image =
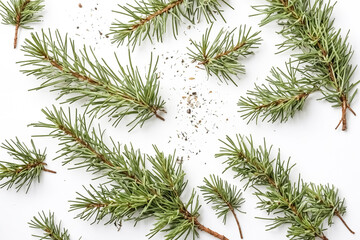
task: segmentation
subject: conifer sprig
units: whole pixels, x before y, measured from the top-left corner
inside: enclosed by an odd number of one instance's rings
[[[43,10],[44,6],[43,4],[44,0],[11,0],[6,4],[0,0],[0,15],[2,19],[3,24],[14,25],[15,27],[14,48],[17,48],[18,36],[19,28],[21,27],[27,29],[31,29],[31,27],[27,26],[28,24],[38,22],[40,21],[41,15],[38,13]]]
[[[20,62],[21,66],[30,68],[21,71],[27,75],[33,75],[40,79],[47,79],[36,90],[49,87],[53,87],[52,91],[60,91],[60,97],[67,97],[65,101],[71,103],[84,99],[86,100],[85,106],[89,109],[89,113],[94,115],[107,116],[114,120],[114,125],[117,126],[124,117],[130,115],[135,117],[126,125],[131,126],[131,130],[138,125],[141,126],[149,119],[154,116],[164,121],[164,119],[159,112],[165,112],[164,107],[165,103],[158,94],[159,90],[159,85],[157,72],[157,59],[154,65],[152,57],[149,65],[149,69],[144,80],[141,76],[137,67],[134,67],[130,58],[130,65],[125,67],[121,65],[117,56],[115,55],[119,68],[118,72],[114,71],[103,59],[99,60],[95,55],[92,49],[84,48],[78,51],[75,46],[74,40],[69,39],[67,35],[63,38],[57,30],[54,39],[50,30],[49,32],[33,33],[31,39],[27,39],[22,49],[25,53],[28,59]]]
[[[245,200],[242,196],[242,192],[232,185],[225,181],[219,177],[214,175],[210,175],[210,179],[204,178],[205,185],[199,187],[204,197],[207,204],[212,204],[217,216],[223,218],[223,222],[226,223],[226,219],[229,212],[232,213],[236,221],[241,239],[243,239],[242,229],[241,228],[240,223],[237,216],[236,211],[240,211],[240,209]]]
[[[171,19],[172,32],[175,38],[178,34],[178,28],[183,19],[187,19],[193,24],[196,18],[198,21],[204,16],[208,22],[216,19],[214,12],[219,14],[223,18],[221,14],[221,2],[231,7],[225,0],[169,0],[136,0],[134,4],[120,5],[121,10],[115,12],[130,18],[130,19],[127,23],[117,20],[112,24],[111,31],[114,43],[123,44],[126,40],[128,45],[132,45],[133,48],[147,38],[152,42],[155,40],[159,42],[163,42],[163,36],[166,32],[168,19]]]
[[[26,191],[27,193],[32,183],[36,180],[40,181],[40,176],[43,171],[53,173],[57,173],[44,167],[48,164],[44,163],[46,156],[45,150],[43,151],[37,149],[32,139],[31,141],[31,148],[27,147],[24,143],[20,142],[18,138],[15,138],[15,140],[6,140],[3,144],[2,142],[1,148],[5,149],[8,153],[17,163],[11,162],[0,161],[0,180],[6,179],[4,180],[6,181],[0,184],[0,188],[8,187],[6,188],[9,189],[14,186],[19,191],[22,187],[26,187]]]
[[[268,4],[254,7],[260,14],[265,16],[260,25],[264,25],[276,20],[283,28],[279,33],[287,39],[283,43],[279,44],[280,51],[299,49],[303,52],[298,54],[293,54],[293,56],[300,64],[305,77],[315,81],[323,95],[323,99],[342,109],[341,120],[336,128],[342,125],[342,130],[346,130],[347,126],[347,110],[355,114],[350,105],[356,93],[355,87],[360,82],[352,82],[351,79],[355,69],[350,62],[353,54],[353,50],[348,42],[348,34],[344,37],[341,36],[341,30],[337,30],[334,26],[334,21],[332,14],[334,5],[321,0],[317,0],[313,2],[306,0],[267,0]],[[262,111],[266,113],[267,109],[280,107],[273,105],[268,108],[262,108]],[[253,112],[249,107],[249,115],[256,115],[257,111]],[[242,104],[248,105],[246,102],[239,102]],[[291,111],[299,110],[301,108],[297,108]],[[256,92],[262,89],[255,89]],[[282,107],[286,108],[287,104]]]
[[[61,220],[58,224],[55,220],[55,218],[54,213],[50,212],[47,214],[43,211],[40,213],[38,213],[38,216],[34,216],[34,218],[28,223],[30,228],[42,230],[42,235],[32,235],[32,236],[41,240],[71,240],[70,235],[67,229],[63,228],[62,225]]]
[[[269,122],[274,122],[278,120],[281,122],[285,122],[290,118],[292,118],[297,111],[301,111],[303,109],[305,102],[309,95],[319,90],[319,88],[315,83],[311,82],[306,78],[299,79],[297,75],[299,69],[293,66],[291,62],[286,64],[286,72],[278,68],[274,68],[270,71],[272,76],[267,78],[268,84],[259,86],[255,84],[255,89],[248,92],[246,97],[241,97],[238,104],[242,110],[238,111],[244,114],[241,116],[249,121],[255,120],[257,122],[260,117],[263,120],[268,119]]]
[[[108,217],[107,223],[118,222],[124,219],[139,221],[149,217],[155,217],[156,223],[148,236],[153,236],[161,231],[166,233],[165,239],[175,239],[182,236],[186,238],[190,236],[194,237],[198,235],[197,230],[204,231],[220,239],[226,240],[227,238],[201,224],[198,219],[200,207],[196,193],[192,193],[188,201],[183,201],[182,196],[187,184],[184,172],[180,166],[176,164],[176,159],[175,155],[166,156],[155,147],[155,156],[145,155],[131,146],[122,147],[113,141],[112,148],[106,145],[103,138],[104,132],[93,128],[90,123],[86,123],[84,115],[66,115],[63,110],[54,108],[53,111],[44,110],[48,123],[38,122],[31,126],[50,129],[49,136],[59,139],[62,147],[60,156],[66,156],[64,164],[76,160],[75,167],[84,167],[88,171],[99,173],[101,177],[106,176],[111,184],[111,188],[104,185],[97,187],[85,188],[86,194],[80,194],[72,203],[71,210],[80,210],[78,217],[85,220],[92,220],[98,222]]]
[[[230,81],[236,85],[237,85],[233,79],[233,77],[239,74],[245,74],[245,66],[239,62],[239,57],[246,57],[251,54],[253,54],[253,49],[257,48],[260,44],[261,39],[259,36],[260,32],[252,33],[251,28],[247,28],[246,26],[241,26],[230,31],[223,30],[222,28],[213,41],[210,40],[210,36],[213,25],[210,28],[206,29],[205,33],[202,37],[202,41],[198,42],[190,40],[196,50],[192,50],[188,48],[190,57],[193,61],[197,61],[199,65],[203,66],[209,75],[215,74],[220,80],[226,82]]]
[[[335,216],[337,211],[340,215],[345,213],[344,201],[339,198],[337,189],[328,187],[321,186],[314,188],[315,185],[305,183],[300,177],[296,183],[293,183],[290,176],[293,166],[289,161],[282,161],[279,152],[275,158],[271,157],[271,151],[272,147],[268,148],[265,142],[263,146],[255,147],[252,138],[247,138],[237,135],[235,142],[229,136],[225,141],[221,141],[224,145],[217,157],[227,157],[225,163],[229,166],[225,169],[232,169],[241,180],[246,180],[246,188],[250,186],[254,188],[255,194],[259,200],[258,207],[276,216],[267,220],[273,220],[268,229],[273,229],[285,224],[290,224],[287,236],[291,239],[311,240],[318,238],[325,240],[328,239],[324,234],[325,229],[324,221],[328,220],[328,223],[332,223],[332,218]],[[266,186],[265,190],[259,186]]]

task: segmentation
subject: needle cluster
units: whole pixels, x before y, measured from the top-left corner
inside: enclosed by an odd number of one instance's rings
[[[98,59],[92,49],[84,47],[81,51],[76,49],[74,41],[68,38],[67,35],[63,38],[57,30],[54,37],[49,29],[49,32],[33,33],[30,39],[26,39],[25,44],[22,49],[28,58],[20,63],[22,67],[30,67],[21,71],[27,75],[33,75],[40,79],[46,79],[36,90],[52,87],[52,91],[56,91],[60,92],[59,98],[67,96],[65,102],[71,103],[86,99],[84,105],[88,110],[90,114],[103,116],[105,115],[114,120],[114,124],[116,127],[125,116],[133,116],[133,119],[126,126],[131,126],[131,130],[138,125],[142,126],[146,121],[154,116],[164,121],[164,118],[160,116],[160,112],[164,112],[164,102],[158,94],[159,90],[159,86],[157,70],[157,59],[154,65],[152,58],[151,58],[148,71],[144,80],[141,76],[138,68],[133,66],[130,58],[130,66],[124,66],[121,65],[117,56],[115,56],[119,69],[117,73],[102,59]]]
[[[204,178],[204,185],[199,187],[207,204],[212,204],[218,218],[222,217],[225,225],[228,213],[232,213],[236,221],[241,239],[243,238],[242,230],[237,216],[236,211],[240,211],[240,209],[245,200],[242,196],[242,192],[236,188],[237,187],[230,184],[226,181],[222,179],[218,176],[210,175],[210,179]]]
[[[32,29],[28,24],[39,22],[42,16],[38,13],[43,10],[44,6],[43,4],[44,0],[11,0],[6,4],[0,0],[0,15],[2,19],[3,24],[14,25],[15,27],[14,48],[18,47],[17,46],[18,36],[18,32],[20,27],[27,29]]]
[[[58,224],[55,220],[55,218],[54,213],[50,212],[47,215],[43,210],[42,212],[37,215],[39,216],[34,216],[34,218],[28,223],[30,228],[37,229],[42,231],[42,235],[32,235],[32,236],[41,240],[69,240],[71,239],[67,229],[63,228],[62,225],[61,220]]]
[[[23,187],[25,187],[27,193],[32,183],[37,180],[40,181],[40,176],[43,171],[46,171],[51,173],[55,173],[54,171],[50,170],[45,167],[48,164],[44,163],[46,156],[45,150],[43,151],[37,149],[33,141],[31,141],[31,148],[27,147],[24,143],[20,142],[18,138],[14,140],[6,140],[1,146],[1,148],[5,149],[8,153],[16,162],[10,162],[0,161],[0,180],[6,180],[0,184],[0,188],[5,188],[9,189],[14,186],[19,191]]]
[[[113,141],[111,147],[105,144],[103,139],[104,133],[101,129],[95,129],[86,122],[84,115],[76,115],[72,117],[71,113],[67,114],[62,110],[54,107],[52,111],[48,109],[43,110],[48,121],[31,124],[35,127],[40,127],[50,129],[49,136],[56,138],[60,141],[62,147],[60,156],[65,156],[65,163],[74,162],[76,168],[84,168],[88,171],[95,172],[108,179],[107,183],[96,187],[91,186],[85,189],[85,194],[78,193],[78,197],[72,203],[71,210],[81,211],[77,216],[82,219],[97,222],[106,219],[106,223],[117,223],[123,220],[133,220],[137,222],[152,216],[156,221],[148,236],[153,236],[160,232],[166,232],[165,239],[175,239],[182,236],[186,238],[190,236],[195,238],[198,234],[197,230],[204,231],[220,239],[226,240],[227,238],[202,225],[198,220],[200,207],[197,195],[193,190],[188,200],[184,202],[182,196],[187,184],[184,171],[176,162],[175,154],[166,156],[154,145],[155,155],[142,154],[139,150],[135,150],[132,145],[123,147]]]
[[[251,54],[253,54],[253,49],[257,48],[260,44],[261,39],[259,36],[260,32],[252,33],[251,28],[247,28],[246,26],[241,26],[230,31],[227,31],[222,28],[215,38],[211,42],[210,36],[213,25],[210,28],[206,29],[205,33],[202,37],[202,40],[198,42],[190,40],[195,49],[194,51],[188,48],[190,57],[193,61],[197,61],[200,66],[203,66],[209,75],[213,74],[218,77],[220,81],[231,82],[236,85],[233,77],[239,74],[245,74],[245,66],[239,62],[239,57],[246,57]]]
[[[273,21],[278,22],[283,27],[280,33],[286,40],[278,45],[281,52],[289,50],[300,50],[300,53],[293,54],[293,60],[299,63],[296,65],[288,64],[286,68],[290,68],[289,73],[284,72],[284,78],[291,79],[295,78],[293,82],[299,81],[301,85],[309,89],[317,89],[323,96],[322,98],[330,103],[335,107],[341,107],[342,110],[341,119],[337,127],[342,124],[342,130],[346,130],[347,126],[347,110],[355,114],[350,105],[356,93],[354,89],[358,83],[350,81],[356,67],[352,66],[351,61],[353,54],[352,48],[348,42],[348,32],[343,38],[341,31],[334,27],[334,20],[332,16],[334,5],[323,0],[317,0],[313,2],[309,0],[267,0],[268,4],[254,7],[260,14],[265,16],[260,25],[265,25]],[[248,98],[242,98],[239,103],[245,118],[254,119],[260,114],[264,121],[267,117],[272,121],[277,120],[286,121],[288,116],[292,116],[302,108],[293,106],[302,106],[307,95],[314,91],[307,91],[306,94],[299,97],[298,93],[302,92],[302,88],[292,88],[298,86],[289,87],[285,81],[283,84],[279,78],[275,81],[268,81],[269,87],[261,88],[256,87],[254,91],[249,92],[251,96]],[[283,90],[286,97],[284,102],[284,96],[277,96],[276,90]],[[294,76],[290,74],[300,68],[299,75]],[[289,97],[293,99],[289,104],[287,100]],[[264,95],[269,89],[268,98]],[[285,112],[285,114],[279,116],[279,112]],[[281,89],[278,89],[280,83]]]
[[[333,217],[338,216],[347,227],[341,216],[346,212],[346,210],[343,199],[339,197],[338,191],[334,186],[309,184],[305,182],[299,177],[297,182],[293,183],[291,179],[291,172],[294,165],[290,165],[290,161],[281,161],[280,151],[275,158],[271,158],[271,151],[272,147],[268,148],[265,142],[263,146],[255,147],[252,138],[247,138],[237,135],[235,142],[229,136],[225,141],[221,141],[224,145],[217,157],[227,157],[225,163],[229,166],[225,169],[231,169],[235,172],[236,176],[246,181],[246,188],[250,186],[255,190],[255,195],[259,200],[257,207],[275,216],[267,219],[272,221],[268,228],[271,229],[290,224],[287,235],[289,239],[313,240],[319,238],[324,240],[328,239],[324,233],[326,229],[323,222],[327,222],[330,226],[333,222]]]
[[[131,45],[134,47],[139,44],[148,37],[151,42],[155,40],[159,42],[163,42],[163,36],[167,30],[168,21],[171,21],[172,32],[175,38],[178,34],[179,25],[183,22],[184,18],[194,24],[196,20],[199,21],[204,17],[209,22],[213,21],[217,18],[215,14],[219,14],[223,18],[221,14],[221,3],[231,6],[224,0],[144,0],[135,0],[134,4],[118,5],[122,9],[114,12],[124,15],[130,18],[127,23],[117,20],[112,24],[111,31],[114,43],[122,44],[126,41],[127,45]]]
[[[269,122],[273,122],[277,121],[284,122],[293,117],[297,111],[301,111],[303,108],[306,100],[311,93],[318,91],[318,86],[312,82],[307,78],[298,76],[299,69],[290,63],[286,63],[286,71],[281,70],[280,68],[272,68],[271,75],[267,79],[268,85],[264,84],[260,86],[255,84],[255,89],[248,92],[246,97],[241,97],[238,104],[241,108],[240,112],[243,113],[243,117],[248,120],[248,122],[255,120],[256,122],[260,119],[268,119]]]

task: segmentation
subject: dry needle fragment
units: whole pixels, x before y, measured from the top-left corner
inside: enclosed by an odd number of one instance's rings
[[[46,168],[46,163],[44,162],[46,157],[45,150],[42,152],[36,148],[34,143],[35,142],[31,141],[31,148],[28,148],[24,143],[20,142],[18,138],[14,140],[6,140],[0,147],[7,150],[9,155],[17,162],[10,162],[0,161],[0,180],[4,180],[6,181],[0,184],[0,188],[6,187],[8,189],[15,186],[18,191],[23,187],[26,187],[26,191],[28,191],[32,183],[36,180],[40,181],[40,176],[43,171],[53,173],[57,173],[53,171]]]
[[[232,79],[239,74],[245,74],[245,66],[240,63],[240,57],[246,57],[251,54],[253,54],[253,49],[257,49],[260,44],[261,39],[259,36],[260,32],[256,32],[252,33],[251,28],[247,28],[246,26],[241,26],[230,31],[226,31],[225,29],[221,29],[217,35],[213,40],[210,40],[210,36],[213,26],[213,24],[210,28],[206,29],[205,33],[202,37],[202,40],[198,42],[190,40],[195,49],[193,50],[188,48],[190,57],[193,61],[197,61],[200,66],[204,67],[208,74],[217,76],[222,81],[228,82],[229,81],[236,85],[235,81]]]
[[[254,90],[250,91],[247,98],[241,98],[239,105],[244,118],[251,120],[260,118],[272,121],[286,121],[301,109],[308,96],[315,92],[319,92],[324,96],[320,99],[325,100],[335,107],[341,108],[341,118],[336,128],[342,125],[342,130],[347,130],[347,112],[349,111],[355,114],[350,105],[356,93],[355,87],[360,82],[351,80],[356,67],[352,66],[351,61],[353,54],[352,48],[348,41],[348,33],[343,37],[341,30],[335,28],[332,14],[334,6],[330,1],[318,0],[313,1],[305,0],[266,0],[267,4],[253,7],[264,17],[260,25],[265,25],[273,21],[278,22],[282,29],[279,33],[285,38],[284,42],[278,45],[280,52],[291,50],[297,50],[301,52],[292,54],[293,59],[287,64],[288,71],[272,70],[273,77],[269,78],[268,86],[256,86]],[[292,79],[285,81],[281,79]]]
[[[256,147],[251,137],[247,138],[237,135],[235,141],[228,136],[225,141],[221,141],[223,145],[217,157],[226,157],[225,165],[227,164],[226,170],[230,169],[234,171],[235,175],[246,182],[245,188],[252,187],[258,200],[258,208],[264,210],[271,216],[265,219],[272,222],[267,226],[272,229],[285,225],[290,226],[288,227],[287,238],[292,239],[301,240],[328,239],[325,235],[326,228],[325,224],[326,222],[329,226],[333,224],[333,217],[338,216],[351,233],[354,233],[347,225],[342,217],[346,213],[345,200],[339,197],[339,193],[335,186],[308,184],[299,176],[297,182],[291,182],[291,172],[294,166],[290,164],[290,161],[281,161],[280,150],[276,157],[272,158],[272,147],[268,148],[264,140],[263,146]]]
[[[146,121],[154,116],[160,120],[164,120],[160,113],[165,112],[164,107],[165,103],[158,94],[159,90],[159,86],[157,70],[157,59],[154,64],[152,57],[151,58],[148,71],[143,79],[137,67],[134,67],[130,59],[130,66],[122,66],[117,56],[115,58],[118,65],[118,71],[113,70],[103,59],[98,59],[92,49],[85,47],[81,50],[77,50],[74,41],[68,38],[68,36],[63,37],[56,30],[54,39],[50,29],[49,32],[33,33],[30,39],[26,39],[25,43],[22,49],[25,52],[26,60],[20,62],[21,66],[26,69],[21,70],[27,75],[33,75],[44,81],[36,90],[49,87],[52,87],[52,91],[56,91],[60,92],[59,98],[66,97],[65,102],[72,103],[85,100],[84,106],[88,109],[90,114],[103,116],[107,116],[113,120],[116,127],[122,119],[128,115],[131,120],[127,125],[132,129],[138,125],[142,126]]]
[[[18,47],[17,46],[18,38],[18,34],[20,27],[27,29],[32,29],[27,24],[38,22],[40,21],[41,15],[38,13],[43,10],[44,6],[43,4],[44,0],[11,0],[6,4],[0,0],[0,15],[2,19],[3,24],[10,24],[15,26],[14,48]]]

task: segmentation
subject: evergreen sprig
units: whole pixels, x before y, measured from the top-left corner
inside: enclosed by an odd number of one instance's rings
[[[232,213],[236,221],[241,239],[243,239],[242,229],[241,228],[237,215],[235,211],[240,211],[240,209],[245,200],[242,196],[242,192],[232,185],[218,176],[210,175],[210,179],[204,178],[204,185],[199,187],[207,204],[212,204],[218,218],[222,217],[224,223],[226,223],[226,219],[229,212]]]
[[[84,99],[87,100],[84,104],[89,110],[90,114],[103,116],[106,115],[114,120],[114,125],[117,126],[124,117],[131,115],[135,117],[126,125],[131,126],[131,130],[138,125],[142,126],[147,120],[154,116],[164,121],[164,118],[158,114],[165,111],[164,106],[165,102],[158,96],[159,86],[157,71],[157,59],[154,65],[152,57],[151,59],[148,72],[145,76],[145,83],[141,76],[137,67],[134,67],[130,58],[130,65],[125,67],[121,65],[117,56],[115,57],[119,67],[119,71],[115,72],[103,59],[99,60],[96,56],[91,48],[84,47],[83,50],[77,50],[74,41],[70,39],[67,35],[63,38],[57,30],[54,39],[50,30],[48,32],[32,33],[31,39],[27,39],[22,49],[25,53],[28,59],[20,62],[22,67],[32,67],[21,71],[27,75],[33,75],[40,79],[47,79],[36,90],[49,87],[53,87],[52,91],[59,91],[60,95],[58,98],[68,95],[65,102],[71,103],[79,101]]]
[[[63,228],[62,225],[61,220],[58,224],[55,220],[55,218],[54,213],[50,212],[47,214],[43,211],[40,213],[39,211],[38,216],[34,216],[32,220],[28,223],[30,228],[42,230],[42,235],[32,235],[32,236],[41,240],[71,240],[70,235],[67,229]]]
[[[120,45],[127,41],[127,45],[132,45],[133,48],[147,38],[151,41],[155,40],[159,42],[163,42],[163,36],[167,30],[168,19],[171,19],[172,32],[175,38],[178,34],[178,28],[183,19],[188,19],[191,23],[195,23],[196,18],[198,21],[204,16],[208,22],[214,21],[216,17],[214,13],[218,13],[223,18],[221,14],[221,2],[231,7],[225,0],[141,0],[136,0],[134,4],[118,5],[122,9],[115,12],[130,18],[129,22],[124,22],[117,20],[112,24],[111,33],[113,36],[113,42]]]
[[[250,186],[255,190],[255,195],[259,200],[258,207],[270,214],[274,214],[276,216],[266,219],[272,221],[268,229],[273,229],[286,224],[290,224],[287,235],[289,239],[313,240],[317,238],[324,239],[328,239],[324,234],[325,229],[324,222],[327,218],[329,224],[332,224],[333,217],[338,215],[342,216],[345,212],[344,200],[339,198],[338,194],[338,190],[333,187],[316,186],[312,184],[305,183],[299,176],[298,181],[294,183],[291,180],[291,171],[294,166],[290,164],[290,161],[281,161],[280,151],[274,159],[271,152],[272,147],[268,148],[265,142],[263,146],[255,147],[252,138],[247,138],[237,135],[235,142],[229,136],[225,141],[221,141],[224,145],[217,157],[227,157],[225,163],[229,166],[225,169],[232,169],[241,180],[246,180],[246,188]]]
[[[290,118],[292,118],[297,111],[301,111],[303,109],[305,102],[309,95],[319,90],[319,88],[315,83],[304,77],[300,79],[297,75],[299,69],[293,66],[291,62],[286,64],[286,72],[278,68],[272,68],[271,73],[272,76],[267,78],[268,84],[259,86],[255,84],[255,89],[248,92],[246,97],[241,97],[238,104],[240,106],[243,118],[249,121],[255,120],[257,122],[260,117],[263,120],[268,119],[269,122],[274,122],[278,120],[281,122],[285,122]]]
[[[253,54],[253,49],[257,48],[260,44],[261,39],[259,36],[260,32],[252,33],[251,28],[247,28],[246,26],[241,26],[230,31],[226,31],[223,27],[212,42],[210,36],[213,25],[210,28],[206,29],[205,33],[202,37],[202,40],[198,42],[190,40],[196,51],[188,48],[190,57],[193,61],[197,61],[199,65],[203,66],[209,75],[213,74],[223,81],[227,82],[230,81],[234,84],[237,85],[233,79],[233,76],[240,74],[245,74],[245,66],[239,62],[239,57],[246,57],[251,54]]]
[[[258,11],[258,15],[266,15],[260,25],[265,25],[273,21],[277,22],[283,27],[280,33],[286,40],[278,45],[281,52],[283,51],[299,49],[302,53],[297,53],[292,55],[296,61],[300,64],[302,76],[300,76],[300,82],[306,77],[308,82],[315,82],[323,96],[322,99],[328,101],[335,107],[341,107],[342,111],[341,119],[336,129],[342,124],[342,130],[346,130],[347,126],[347,119],[346,115],[348,110],[355,114],[350,105],[356,93],[355,87],[360,82],[352,82],[351,79],[356,67],[352,67],[351,60],[353,53],[352,48],[348,42],[348,33],[342,38],[341,30],[337,30],[334,26],[334,20],[332,16],[334,5],[323,0],[316,0],[312,2],[309,0],[267,0],[268,4],[253,7]],[[255,119],[259,111],[265,116],[272,111],[277,112],[279,108],[284,108],[283,112],[291,112],[285,115],[293,116],[297,110],[302,108],[288,108],[288,104],[276,104],[283,99],[281,95],[263,107],[261,98],[263,89],[256,88],[255,90],[249,93],[256,99],[248,99],[244,101],[240,101],[240,105],[248,112],[243,116]],[[287,95],[293,95],[292,90],[281,89]],[[277,88],[277,85],[270,81],[269,88]],[[285,78],[291,78],[294,76],[289,75]],[[279,119],[285,121],[287,117]],[[313,88],[309,84],[308,88]],[[254,111],[255,107],[259,110]],[[252,106],[250,109],[248,105]]]
[[[48,164],[44,163],[46,156],[46,150],[42,151],[37,149],[32,139],[31,141],[31,148],[28,147],[17,138],[14,140],[6,140],[3,144],[2,142],[1,148],[5,149],[8,153],[17,163],[11,162],[0,161],[0,180],[4,180],[6,181],[0,184],[0,188],[8,187],[6,188],[9,189],[14,186],[19,191],[22,187],[26,187],[26,191],[27,193],[32,183],[37,180],[40,181],[40,176],[43,171],[53,173],[57,173],[44,167]]]
[[[99,173],[101,177],[106,177],[108,184],[95,187],[85,188],[86,194],[78,193],[78,197],[72,203],[71,210],[80,210],[78,217],[85,220],[93,219],[96,223],[107,217],[107,223],[119,222],[123,220],[132,220],[136,222],[149,217],[154,217],[156,221],[148,236],[153,236],[159,232],[166,232],[165,239],[176,239],[182,236],[186,238],[190,236],[194,237],[198,235],[197,230],[204,231],[217,238],[226,240],[227,238],[202,225],[198,220],[200,207],[197,194],[193,191],[188,201],[182,201],[182,195],[186,187],[185,173],[180,166],[176,164],[175,154],[166,156],[155,147],[155,156],[142,154],[139,150],[135,150],[131,145],[122,147],[112,140],[112,148],[106,145],[103,138],[104,132],[93,128],[90,123],[86,123],[84,115],[71,116],[70,110],[68,116],[63,110],[54,108],[52,112],[47,109],[43,110],[48,121],[32,124],[32,126],[50,129],[49,136],[59,139],[62,147],[60,156],[65,156],[65,164],[76,160],[75,168],[83,167],[88,171]]]
[[[31,23],[39,22],[42,16],[38,13],[43,10],[44,6],[43,4],[44,0],[11,0],[6,4],[2,1],[0,1],[0,15],[2,18],[2,24],[13,25],[15,26],[14,49],[17,47],[18,36],[18,32],[20,27],[27,29],[32,29],[27,25]]]

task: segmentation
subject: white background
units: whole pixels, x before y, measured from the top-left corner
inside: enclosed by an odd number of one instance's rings
[[[315,100],[321,95],[310,96],[303,110],[285,124],[253,123],[247,125],[238,112],[237,100],[257,83],[263,83],[272,66],[284,67],[284,63],[290,56],[286,54],[275,55],[276,49],[275,45],[284,40],[275,33],[281,29],[274,23],[261,28],[262,45],[255,53],[243,62],[248,72],[238,82],[238,87],[222,84],[214,77],[207,78],[206,74],[188,59],[186,47],[190,46],[189,38],[200,39],[202,33],[207,26],[204,21],[194,27],[185,22],[180,28],[178,40],[173,39],[170,31],[164,38],[164,43],[151,44],[147,41],[132,53],[134,62],[143,72],[147,67],[151,52],[159,56],[159,68],[161,86],[160,94],[166,101],[166,121],[162,122],[155,118],[147,122],[142,129],[137,128],[129,134],[123,123],[114,129],[106,118],[98,120],[102,127],[107,129],[107,134],[122,143],[132,143],[146,153],[153,153],[151,144],[155,144],[166,153],[172,153],[175,148],[178,156],[183,158],[183,166],[189,180],[187,194],[201,183],[203,178],[213,173],[220,174],[224,168],[221,163],[223,159],[215,159],[214,154],[218,152],[221,145],[217,139],[224,139],[227,134],[233,136],[237,133],[245,135],[252,134],[256,143],[261,144],[264,136],[276,149],[280,147],[284,161],[292,155],[292,163],[296,163],[293,178],[300,174],[307,182],[335,184],[340,190],[341,196],[345,197],[348,210],[345,218],[351,227],[360,235],[360,196],[358,184],[359,160],[360,118],[348,114],[348,131],[334,130],[340,118],[341,112],[340,108],[332,108],[328,102]],[[82,170],[69,170],[59,160],[53,161],[59,148],[58,141],[48,138],[36,139],[38,148],[47,148],[49,168],[57,171],[56,175],[45,173],[41,176],[41,183],[33,185],[28,194],[23,191],[0,189],[0,240],[32,239],[31,234],[40,233],[27,227],[27,222],[40,210],[55,212],[57,219],[62,219],[65,227],[69,229],[73,240],[82,236],[84,240],[106,239],[124,239],[130,236],[134,239],[146,239],[146,235],[154,222],[150,219],[141,222],[134,228],[132,222],[125,222],[119,232],[114,225],[93,224],[74,218],[77,212],[68,212],[70,205],[68,201],[74,199],[77,191],[83,192],[82,186],[96,185],[92,175]],[[59,103],[54,100],[57,94],[46,89],[37,92],[28,90],[39,85],[40,81],[31,76],[27,77],[19,72],[20,66],[16,62],[25,58],[19,49],[12,49],[14,26],[0,25],[0,142],[17,136],[28,144],[32,135],[48,132],[44,130],[26,127],[31,123],[45,120],[41,109]],[[84,44],[91,45],[99,57],[104,57],[110,64],[115,65],[113,54],[114,50],[125,65],[128,61],[126,47],[117,47],[106,38],[111,22],[121,16],[110,11],[118,9],[117,4],[131,1],[107,1],[91,0],[81,1],[83,8],[78,7],[79,2],[70,0],[56,1],[47,0],[43,21],[33,26],[37,31],[43,28],[57,29],[75,39],[79,48]],[[242,209],[248,213],[239,215],[245,239],[286,239],[286,227],[265,231],[267,222],[254,218],[268,216],[256,208],[256,199],[250,190],[245,192],[246,202]],[[360,19],[356,0],[341,0],[334,10],[335,26],[343,28],[343,33],[351,29],[349,41],[355,49],[353,64],[358,63],[360,56],[360,48],[358,24]],[[234,28],[241,24],[247,24],[257,30],[261,17],[248,17],[255,12],[250,5],[263,4],[265,0],[240,1],[230,0],[235,10],[225,7],[224,15],[228,22],[216,21],[214,32],[222,27]],[[208,205],[202,204],[200,222],[232,239],[239,239],[234,219],[230,217],[225,227]],[[352,236],[337,218],[333,227],[326,232],[328,239],[359,239],[359,235]],[[188,114],[187,97],[195,91],[198,96],[198,104],[192,108],[192,113]],[[19,45],[30,35],[30,30],[20,30]],[[238,180],[233,180],[231,171],[222,177],[242,187]],[[351,106],[360,115],[358,95]],[[0,154],[0,160],[11,160],[2,148]],[[209,235],[201,233],[200,239],[214,239]],[[72,104],[72,109],[81,108],[81,103]],[[358,80],[360,76],[358,70],[352,80]],[[153,239],[163,239],[160,234]]]

